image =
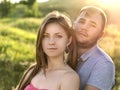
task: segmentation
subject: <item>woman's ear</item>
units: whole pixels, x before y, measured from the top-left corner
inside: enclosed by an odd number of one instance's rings
[[[68,46],[71,44],[72,40],[72,36],[70,37],[69,37],[67,45]]]

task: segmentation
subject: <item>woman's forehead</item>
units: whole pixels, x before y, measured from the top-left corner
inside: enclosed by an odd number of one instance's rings
[[[61,32],[65,32],[64,28],[60,25],[57,23],[51,23],[47,25],[46,28],[45,32],[51,33],[54,32],[56,33]]]

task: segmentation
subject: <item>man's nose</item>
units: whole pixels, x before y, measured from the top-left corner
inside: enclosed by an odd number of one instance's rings
[[[89,28],[89,24],[87,23],[85,23],[80,26],[81,28],[86,30],[87,29]]]
[[[78,31],[87,30],[89,27],[88,23],[86,22],[82,23],[78,23],[74,24],[74,29],[76,29]]]

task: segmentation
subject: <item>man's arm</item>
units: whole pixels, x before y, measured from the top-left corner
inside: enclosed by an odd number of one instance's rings
[[[84,90],[102,90],[100,89],[105,90],[110,90],[113,84],[114,80],[114,72],[115,74],[114,69],[114,65],[112,63],[108,62],[104,62],[102,63],[98,63],[101,65],[96,65],[93,70],[88,80],[88,82],[87,82],[85,87]],[[99,66],[101,67],[98,67]]]
[[[98,88],[90,85],[86,85],[84,90],[100,90]]]

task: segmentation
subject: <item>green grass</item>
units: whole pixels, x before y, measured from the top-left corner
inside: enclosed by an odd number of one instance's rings
[[[22,29],[26,31],[35,32],[36,33],[40,24],[42,20],[43,19],[35,18],[23,18],[25,19],[21,18],[17,19],[19,18],[11,18],[13,19],[7,18],[3,18],[5,19],[1,19],[1,23],[8,26],[8,25],[12,27]]]
[[[35,43],[37,31],[42,19],[36,18],[18,18],[20,19],[14,18],[3,18],[5,19],[0,19],[0,82],[0,90],[12,90],[18,83],[18,82],[24,71],[29,65],[35,61]],[[120,39],[119,41],[120,36],[120,32],[118,28],[117,29],[115,25],[109,25],[106,29],[106,31],[104,37],[100,40],[99,44],[112,58],[115,64],[116,68],[116,82],[114,88],[113,86],[113,90],[118,90],[118,89],[120,86],[120,74],[119,70],[120,66]]]
[[[8,26],[4,27],[0,30],[0,52],[3,54],[7,55],[7,57],[11,60],[16,60],[14,59],[19,60],[23,60],[28,58],[28,55],[30,60],[32,59],[31,55],[33,51],[34,52],[35,45],[35,41],[36,35],[32,33],[28,32],[27,32],[24,30],[19,29]],[[3,56],[4,58],[4,55],[0,55],[1,58]],[[4,26],[3,24],[2,26]]]
[[[35,32],[26,30],[26,26],[25,29],[21,29],[21,28],[15,26],[19,21],[20,20],[9,19],[2,19],[0,23],[0,78],[0,90],[11,90],[14,85],[14,88],[17,84],[20,78],[23,73],[23,72],[30,64],[30,63],[34,62],[35,56],[35,44],[36,34]],[[15,20],[15,24],[13,23]],[[35,27],[30,27],[33,28]],[[19,19],[21,20],[23,19]],[[23,20],[24,22],[24,19]],[[36,26],[36,23],[35,24]]]

